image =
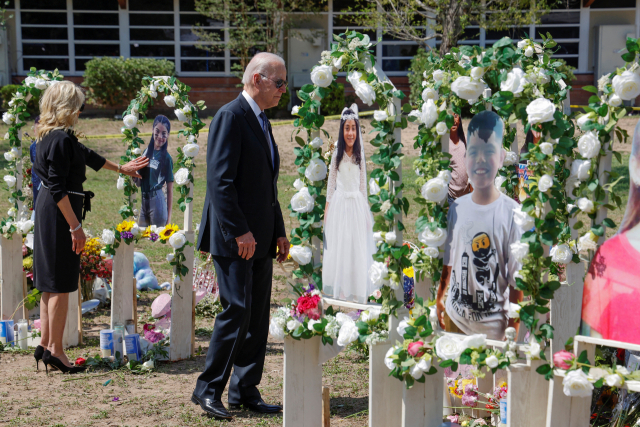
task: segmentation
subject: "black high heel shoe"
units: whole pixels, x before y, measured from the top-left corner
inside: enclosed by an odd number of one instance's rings
[[[39,361],[42,360],[45,350],[43,346],[38,345],[35,350],[34,353],[34,357],[36,361],[37,367],[37,371],[39,371]]]
[[[83,366],[76,367],[78,366],[69,367],[64,364],[59,358],[52,356],[49,350],[45,350],[42,360],[45,365],[45,368],[48,375],[48,365],[54,367],[63,373],[76,374],[74,373],[84,372],[87,368]]]

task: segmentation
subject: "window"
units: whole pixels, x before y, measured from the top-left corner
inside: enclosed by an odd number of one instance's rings
[[[215,46],[223,46],[229,34],[222,29],[225,24],[222,18],[213,18],[202,15],[195,11],[195,5],[193,0],[180,0],[179,23],[179,33],[180,73],[205,73],[209,75],[213,73],[222,75],[229,73],[231,64],[227,69],[227,59],[231,60],[229,52]],[[193,32],[193,26],[215,37],[220,42],[201,41],[199,36]],[[206,49],[197,46],[207,46],[210,48]]]
[[[176,52],[175,46],[176,32],[174,25],[175,17],[173,0],[129,0],[129,29],[130,51],[131,57],[152,57],[160,59],[167,59],[175,62]]]
[[[19,45],[23,69],[28,70],[32,67],[39,69],[53,69],[57,68],[61,71],[69,71],[69,35],[65,0],[22,0],[19,15],[20,20]]]
[[[73,0],[73,8],[74,56],[73,65],[75,74],[81,74],[86,69],[85,64],[94,57],[113,56],[119,56],[121,52],[119,43],[120,37],[118,7],[116,1],[102,0],[93,0],[89,1]]]

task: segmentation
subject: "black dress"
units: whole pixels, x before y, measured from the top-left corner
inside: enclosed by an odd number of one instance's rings
[[[84,197],[69,192],[83,193],[82,183],[86,180],[86,165],[97,171],[102,168],[106,161],[103,157],[81,144],[73,133],[60,130],[53,130],[45,136],[37,144],[35,161],[33,169],[42,181],[42,187],[36,202],[34,233],[34,283],[36,288],[42,292],[61,293],[73,292],[78,289],[78,284],[81,256],[72,251],[72,239],[69,225],[56,204],[67,195],[77,219],[81,222]]]

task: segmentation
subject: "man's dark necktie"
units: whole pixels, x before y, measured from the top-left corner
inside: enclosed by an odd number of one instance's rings
[[[265,113],[261,111],[260,116],[260,117],[262,121],[262,129],[269,146],[270,151],[272,160],[272,167],[275,168],[274,163],[274,154],[273,143],[270,138],[269,131],[269,122]]]

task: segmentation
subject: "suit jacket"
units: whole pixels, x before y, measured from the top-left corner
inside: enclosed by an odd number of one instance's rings
[[[216,114],[210,126],[207,153],[207,188],[197,248],[215,255],[239,258],[236,238],[251,231],[257,243],[254,259],[269,255],[275,258],[277,237],[285,237],[286,233],[278,196],[277,184],[280,160],[277,145],[269,127],[275,158],[272,166],[271,152],[268,143],[257,118],[246,99],[240,94],[237,99],[223,106]]]

